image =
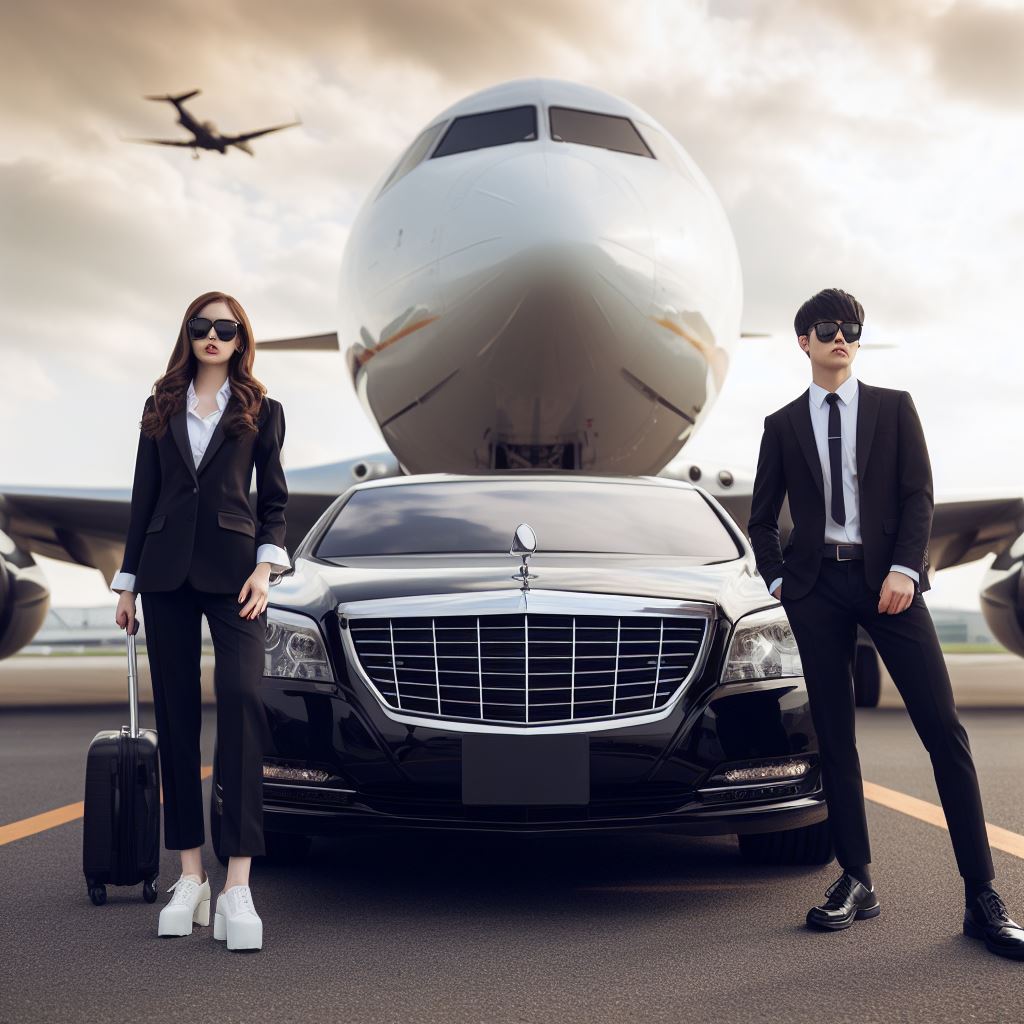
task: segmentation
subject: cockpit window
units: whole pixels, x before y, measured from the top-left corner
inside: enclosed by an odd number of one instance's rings
[[[654,159],[653,154],[631,121],[624,117],[562,107],[549,107],[549,113],[551,138],[555,141],[574,143],[607,149]]]
[[[522,106],[477,114],[465,115],[454,120],[432,156],[436,158],[473,150],[525,141],[537,140],[537,119],[535,106]]]
[[[425,128],[409,147],[394,169],[381,189],[382,193],[417,166],[424,158],[432,145],[444,127],[446,122],[443,121]]]

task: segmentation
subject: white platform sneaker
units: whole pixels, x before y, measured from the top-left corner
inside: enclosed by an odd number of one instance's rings
[[[198,875],[191,874],[182,875],[167,891],[175,891],[172,899],[162,908],[159,917],[158,936],[182,936],[191,934],[193,922],[205,926],[209,924],[211,891],[208,878],[200,883]]]
[[[236,885],[218,895],[214,915],[214,938],[218,940],[226,940],[228,950],[260,949],[262,945],[262,922],[253,905],[251,891],[249,885]]]

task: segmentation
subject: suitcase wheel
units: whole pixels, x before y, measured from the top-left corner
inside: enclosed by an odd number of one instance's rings
[[[95,884],[90,883],[88,889],[91,901],[97,906],[105,904],[107,900],[106,886],[103,883]]]
[[[148,879],[144,882],[143,891],[144,900],[148,903],[152,903],[157,900],[156,875],[152,879]]]

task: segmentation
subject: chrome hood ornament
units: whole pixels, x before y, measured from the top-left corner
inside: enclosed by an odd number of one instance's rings
[[[508,553],[513,556],[518,554],[523,558],[517,574],[510,578],[522,582],[521,591],[529,591],[529,580],[536,578],[536,574],[528,573],[527,560],[536,549],[537,545],[536,535],[531,527],[525,523],[517,525],[510,549]]]

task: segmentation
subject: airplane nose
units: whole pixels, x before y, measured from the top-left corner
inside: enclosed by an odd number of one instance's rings
[[[449,214],[444,230],[440,254],[441,281],[452,281],[471,271],[478,275],[482,269],[515,260],[536,265],[571,257],[574,261],[603,252],[617,263],[653,265],[654,243],[648,215],[634,187],[620,170],[600,166],[600,159],[588,159],[568,148],[561,151],[538,147],[537,151],[504,158],[459,181],[449,194]]]

